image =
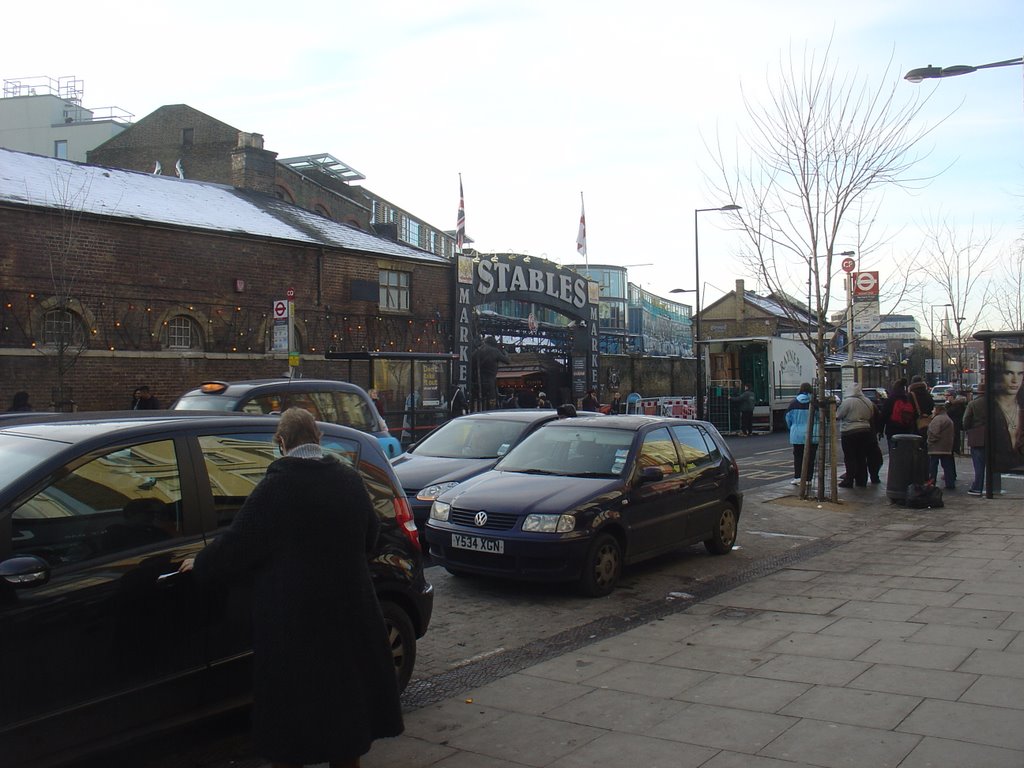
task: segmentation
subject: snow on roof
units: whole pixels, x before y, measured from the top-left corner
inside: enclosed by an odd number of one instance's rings
[[[0,148],[0,203],[66,209],[70,211],[130,220],[310,243],[341,249],[448,264],[447,259],[330,220],[267,195],[219,184],[66,161]]]

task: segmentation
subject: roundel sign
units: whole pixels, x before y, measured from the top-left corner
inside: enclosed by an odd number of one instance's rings
[[[287,318],[287,305],[285,301],[279,300],[275,302],[273,307],[275,319],[283,319]]]
[[[857,296],[871,296],[878,295],[879,291],[879,287],[878,272],[859,272],[852,275],[854,282],[854,294]]]
[[[855,261],[852,257],[847,257],[842,260],[841,266],[843,271],[849,273],[854,271],[855,267]]]

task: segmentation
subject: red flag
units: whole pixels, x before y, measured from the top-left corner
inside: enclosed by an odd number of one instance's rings
[[[465,213],[463,189],[461,175],[459,173],[460,187],[460,198],[457,216],[456,238],[457,242],[457,250],[460,254],[462,252],[465,239]]]
[[[581,213],[577,241],[577,250],[585,259],[587,255],[586,234],[585,213],[582,192],[581,195]]]

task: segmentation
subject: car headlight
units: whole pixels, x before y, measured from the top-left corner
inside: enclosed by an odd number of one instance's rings
[[[444,522],[448,521],[451,505],[448,503],[435,500],[431,506],[430,515],[430,519]]]
[[[417,494],[416,498],[421,501],[432,501],[447,491],[455,487],[460,483],[456,481],[451,482],[435,483],[424,488]]]
[[[524,520],[522,530],[527,532],[563,533],[572,531],[575,526],[575,516],[567,514],[556,515],[550,514],[528,514]]]

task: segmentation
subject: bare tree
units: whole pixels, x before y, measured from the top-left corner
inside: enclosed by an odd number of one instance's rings
[[[818,369],[818,400],[827,419],[824,373],[827,349],[826,314],[833,297],[833,277],[840,275],[839,254],[854,244],[861,262],[884,241],[870,234],[886,188],[924,182],[911,174],[921,157],[916,149],[934,128],[919,121],[927,97],[899,87],[902,82],[891,63],[877,83],[839,72],[826,51],[822,54],[809,53],[781,62],[778,78],[769,82],[769,96],[763,104],[743,96],[751,126],[736,148],[736,158],[727,158],[720,143],[710,151],[717,171],[712,184],[720,196],[743,207],[735,216],[747,238],[746,263],[774,294],[801,294],[807,280],[814,325],[799,334],[815,355]],[[836,497],[834,453],[832,465],[832,498]],[[819,484],[818,499],[823,498],[823,486]]]
[[[949,217],[937,217],[926,229],[925,240],[918,258],[918,270],[928,278],[923,294],[929,297],[940,296],[943,308],[939,333],[943,359],[946,359],[946,347],[955,342],[956,382],[962,385],[963,359],[963,340],[970,337],[977,330],[987,302],[986,290],[986,277],[993,265],[988,251],[993,239],[992,234],[976,232],[973,225],[966,230],[959,230]],[[929,325],[939,302],[934,301],[921,307],[929,315]],[[930,327],[931,339],[935,339],[935,329]]]
[[[1024,238],[1016,243],[1012,252],[1007,258],[998,260],[1002,267],[990,283],[989,290],[990,301],[986,303],[989,309],[988,319],[1000,321],[1001,326],[992,330],[1017,330],[1024,329]],[[992,318],[993,313],[996,317]]]
[[[37,347],[45,354],[52,356],[54,363],[55,382],[53,398],[56,407],[61,408],[71,401],[71,390],[67,380],[68,375],[89,343],[89,334],[83,324],[86,312],[77,294],[77,283],[84,270],[86,260],[80,244],[81,219],[91,184],[86,176],[85,182],[73,180],[73,174],[63,170],[55,174],[51,184],[51,199],[46,202],[53,208],[53,221],[45,236],[45,247],[53,295],[43,302],[41,337],[44,343]]]

